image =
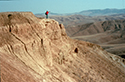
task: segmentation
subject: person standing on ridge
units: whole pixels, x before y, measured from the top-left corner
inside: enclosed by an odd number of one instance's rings
[[[46,19],[48,19],[48,17],[49,11],[46,11],[45,16],[46,14]]]

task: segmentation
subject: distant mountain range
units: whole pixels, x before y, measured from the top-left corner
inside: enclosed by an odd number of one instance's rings
[[[49,14],[50,16],[53,15],[79,15],[92,16],[103,16],[108,15],[121,14],[125,14],[125,9],[102,9],[104,10],[100,9],[96,9],[94,10],[87,10],[79,12],[66,14],[62,14],[50,12]],[[45,15],[45,13],[37,13],[39,14],[34,14],[39,17]]]
[[[54,16],[56,15],[61,16],[59,15],[63,15],[65,14],[61,14],[50,12],[49,11],[49,16]],[[35,14],[35,16],[40,17],[45,15],[45,13],[39,13]]]
[[[90,16],[101,16],[104,15],[102,16],[107,15],[120,14],[125,14],[125,9],[106,9],[100,10],[102,9],[98,9],[96,10],[92,10],[82,11],[75,14]]]

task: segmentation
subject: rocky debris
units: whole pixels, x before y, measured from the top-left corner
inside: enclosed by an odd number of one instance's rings
[[[29,12],[9,12],[7,13],[0,13],[0,49],[1,71],[1,81],[4,82],[124,82],[125,80],[125,60],[116,56],[113,55],[105,51],[99,46],[98,45],[87,42],[75,40],[71,39],[66,35],[64,26],[56,21],[52,19],[39,19]]]

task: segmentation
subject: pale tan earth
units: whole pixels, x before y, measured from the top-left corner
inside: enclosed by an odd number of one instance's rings
[[[1,78],[1,82],[125,82],[125,59],[107,52],[104,50],[98,45],[83,41],[81,41],[69,38],[66,33],[63,24],[60,24],[56,21],[52,19],[40,19],[34,16],[32,13],[28,12],[10,12],[6,13],[0,13],[0,48]]]
[[[103,49],[113,54],[121,56],[123,58],[125,58],[125,46],[122,45],[125,45],[125,14],[113,14],[115,15],[99,16],[91,16],[77,15],[73,15],[61,16],[57,15],[53,16],[50,15],[49,17],[53,19],[54,19],[60,23],[63,23],[64,27],[65,25],[67,35],[71,37],[72,38],[80,40],[92,42],[92,43],[100,45]],[[36,16],[40,18],[40,17],[36,15]],[[107,32],[108,30],[108,34]],[[86,38],[87,37],[89,38]]]
[[[125,19],[123,20],[118,20],[108,21],[98,22],[86,24],[80,25],[74,28],[75,27],[65,29],[67,30],[67,34],[71,34],[69,35],[72,36],[72,38],[80,40],[87,41],[100,45],[104,49],[107,51],[116,55],[118,55],[124,58],[125,58]]]
[[[54,15],[56,16],[49,16],[49,18],[54,19],[60,23],[63,23],[65,27],[65,28],[78,27],[80,25],[91,23],[99,22],[106,21],[119,20],[121,20],[125,19],[125,14],[118,14],[106,16],[91,16],[77,15],[73,14],[75,15],[60,16]],[[36,16],[41,18],[41,16],[39,16],[36,15]],[[42,16],[43,17],[45,18],[45,16]]]

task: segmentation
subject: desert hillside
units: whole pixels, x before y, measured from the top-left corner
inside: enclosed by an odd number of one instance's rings
[[[110,21],[96,22],[94,23],[84,24],[76,26],[77,27],[66,28],[68,34],[73,38],[81,40],[87,41],[98,44],[104,48],[102,49],[104,49],[109,52],[120,56],[124,58],[125,58],[125,20],[114,20]]]
[[[1,76],[1,82],[124,82],[125,80],[125,60],[120,57],[107,52],[104,50],[98,45],[91,43],[83,41],[75,40],[68,37],[65,31],[63,24],[60,24],[56,21],[52,19],[40,19],[36,17],[30,12],[9,12],[5,13],[0,13],[0,48]]]
[[[104,16],[90,16],[78,15],[80,14],[77,15],[73,14],[75,15],[70,15],[64,16],[60,15],[60,16],[57,15],[53,16],[49,16],[49,18],[54,19],[60,23],[63,23],[65,27],[66,28],[73,27],[77,27],[79,25],[83,25],[84,24],[97,22],[104,21],[118,20],[122,20],[125,19],[125,14],[118,14],[112,15],[106,16],[108,15]],[[44,17],[43,15],[42,17]]]
[[[74,27],[73,26],[71,27],[66,28],[67,32],[69,35],[70,36],[72,37],[75,36],[90,35],[100,33],[106,32],[110,31],[110,33],[119,32],[121,32],[121,36],[125,37],[123,36],[125,36],[124,30],[125,32],[125,19],[121,20],[116,20],[106,21],[96,22],[84,24],[80,24]]]

